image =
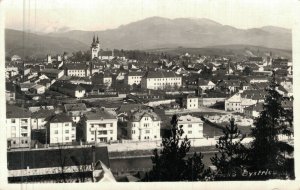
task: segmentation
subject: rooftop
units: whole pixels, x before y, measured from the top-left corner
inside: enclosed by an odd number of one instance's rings
[[[71,111],[85,111],[87,108],[85,104],[83,103],[77,103],[75,104],[65,104],[64,107],[66,112]]]
[[[116,116],[113,115],[104,109],[102,108],[98,109],[94,109],[92,110],[93,111],[87,112],[84,114],[87,120],[95,120],[110,119],[117,119]]]
[[[147,78],[166,78],[181,77],[178,75],[174,73],[176,72],[171,71],[167,72],[169,71],[149,71],[146,75]]]
[[[28,109],[19,107],[17,106],[11,105],[7,105],[6,110],[6,117],[9,118],[29,118],[31,116],[31,112]]]
[[[141,109],[140,109],[136,111],[131,114],[130,119],[131,121],[135,121],[139,122],[143,117],[152,117],[150,118],[154,121],[160,121],[161,119],[156,113],[151,110]]]
[[[195,123],[193,122],[203,123],[203,122],[200,118],[196,117],[193,116],[188,114],[189,115],[183,115],[178,118],[178,124],[185,123]]]
[[[66,114],[65,113],[61,113],[59,114],[53,115],[53,116],[47,119],[50,123],[61,123],[68,122],[72,122],[72,118]]]

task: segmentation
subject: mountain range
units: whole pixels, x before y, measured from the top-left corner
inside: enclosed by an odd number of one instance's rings
[[[6,29],[5,33],[6,55],[16,54],[23,55],[40,55],[62,53],[65,51],[69,53],[80,50],[84,51],[89,49],[94,34],[99,37],[100,43],[102,49],[137,49],[142,50],[166,48],[176,48],[180,47],[191,48],[202,48],[210,46],[224,46],[238,44],[287,50],[291,51],[292,47],[292,34],[290,29],[273,26],[266,26],[258,28],[244,29],[240,29],[230,26],[221,24],[212,20],[203,18],[199,19],[195,18],[183,18],[171,19],[159,17],[152,17],[130,23],[126,25],[122,25],[115,29],[111,29],[102,31],[93,31],[71,30],[71,31],[37,34],[9,29]]]

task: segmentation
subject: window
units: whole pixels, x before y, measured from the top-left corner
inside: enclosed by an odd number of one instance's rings
[[[65,140],[69,140],[69,137],[65,137]]]
[[[113,134],[113,130],[110,130],[110,134]]]
[[[147,130],[145,131],[147,135],[148,134],[150,133],[150,130]]]
[[[75,129],[75,127],[72,127],[72,131],[76,130]]]
[[[55,129],[54,134],[58,134],[58,130],[56,130]]]
[[[73,133],[72,138],[75,138],[75,135]]]
[[[65,133],[68,134],[69,134],[69,130],[65,130]]]
[[[192,131],[188,131],[188,134],[192,134]]]
[[[113,137],[110,137],[110,140],[113,140]]]
[[[135,134],[135,130],[132,130],[132,134]]]
[[[191,128],[192,126],[192,124],[188,124],[188,127]]]
[[[69,123],[66,123],[65,126],[69,126]]]

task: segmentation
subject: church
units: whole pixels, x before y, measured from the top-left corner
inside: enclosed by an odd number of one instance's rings
[[[114,55],[114,51],[113,49],[110,55],[106,54],[104,56],[104,52],[101,51],[100,44],[98,36],[97,37],[96,39],[94,34],[93,40],[91,46],[91,54],[92,54],[91,56],[92,60],[96,58],[98,58],[100,60],[111,60],[115,57]]]

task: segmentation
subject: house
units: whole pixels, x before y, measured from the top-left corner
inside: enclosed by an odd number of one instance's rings
[[[189,115],[183,115],[178,117],[178,127],[180,127],[183,131],[184,132],[182,138],[186,137],[189,139],[194,139],[203,138],[203,122],[200,118]]]
[[[84,138],[86,142],[91,143],[93,142],[98,143],[105,143],[118,140],[117,139],[117,117],[113,115],[103,108],[99,109],[93,109],[90,111],[85,113],[83,117],[84,124],[83,129],[83,138]]]
[[[47,68],[40,71],[41,76],[42,75],[46,75],[49,79],[58,79],[62,77],[63,75],[64,77],[64,70],[60,70],[56,69]]]
[[[161,121],[160,117],[154,112],[151,110],[143,110],[139,109],[131,114],[129,117],[127,127],[127,133],[128,137],[132,140],[139,140],[137,141],[146,140],[156,140],[160,139]]]
[[[69,96],[77,98],[81,98],[85,96],[85,89],[80,85],[72,84],[67,82],[61,81],[57,81],[50,87],[52,90],[57,91],[61,93],[65,94]]]
[[[32,113],[31,118],[31,129],[34,130],[45,129],[45,125],[47,124],[47,120],[46,119],[50,117],[55,113],[53,108],[52,110],[46,109],[41,109],[37,111]]]
[[[125,84],[130,85],[136,84],[137,85],[141,84],[142,77],[143,77],[145,73],[143,72],[135,72],[131,71],[126,75],[125,80]]]
[[[71,144],[71,143],[76,141],[76,126],[73,126],[73,122],[71,117],[64,113],[59,113],[61,114],[56,114],[49,118],[47,118],[46,131],[47,129],[47,139],[48,143],[53,144]]]
[[[66,74],[68,76],[70,76],[85,77],[90,76],[90,70],[86,64],[84,63],[74,63],[70,64],[66,64],[65,66]]]
[[[11,61],[20,61],[21,59],[21,57],[17,55],[13,55],[11,58]]]
[[[200,78],[198,80],[198,85],[203,91],[213,89],[216,85],[216,84],[209,80],[205,80]]]
[[[252,90],[248,90],[242,91],[242,90],[225,100],[225,111],[232,111],[242,113],[244,112],[244,108],[256,104],[260,102],[264,102],[264,100],[266,93],[265,91]]]
[[[78,123],[80,120],[81,116],[83,116],[83,115],[87,110],[87,108],[85,104],[83,103],[78,103],[74,104],[65,104],[64,107],[66,113],[71,117],[72,117],[73,122]]]
[[[198,97],[197,97],[193,95],[188,95],[184,98],[183,99],[183,100],[182,104],[185,109],[197,109],[199,108]]]
[[[224,91],[224,90],[228,93],[233,93],[238,91],[241,86],[241,82],[243,81],[239,80],[228,80],[226,79],[221,81],[215,86],[217,87],[221,90]]]
[[[46,89],[46,87],[42,85],[38,84],[35,85],[29,89],[29,91],[35,94],[44,94]]]
[[[263,103],[256,103],[258,104],[254,104],[250,106],[244,108],[244,112],[245,116],[246,116],[250,118],[255,118],[259,117],[261,111],[262,113],[263,109]]]
[[[105,72],[103,76],[103,83],[106,87],[110,87],[112,84],[112,77],[109,73]]]
[[[25,92],[30,91],[28,90],[32,88],[37,84],[33,83],[20,83],[19,85],[20,89],[22,92]]]
[[[21,148],[30,147],[31,137],[31,129],[30,122],[31,112],[27,109],[11,105],[7,105],[6,108],[6,132],[7,144],[9,148]]]
[[[181,87],[182,85],[182,77],[176,74],[172,71],[148,71],[145,76],[142,77],[141,82],[141,87],[145,89],[155,89],[153,90],[161,89],[165,89],[169,87],[172,88]]]
[[[262,57],[252,56],[253,57],[248,57],[248,61],[253,64],[262,64],[263,62],[263,58]]]

